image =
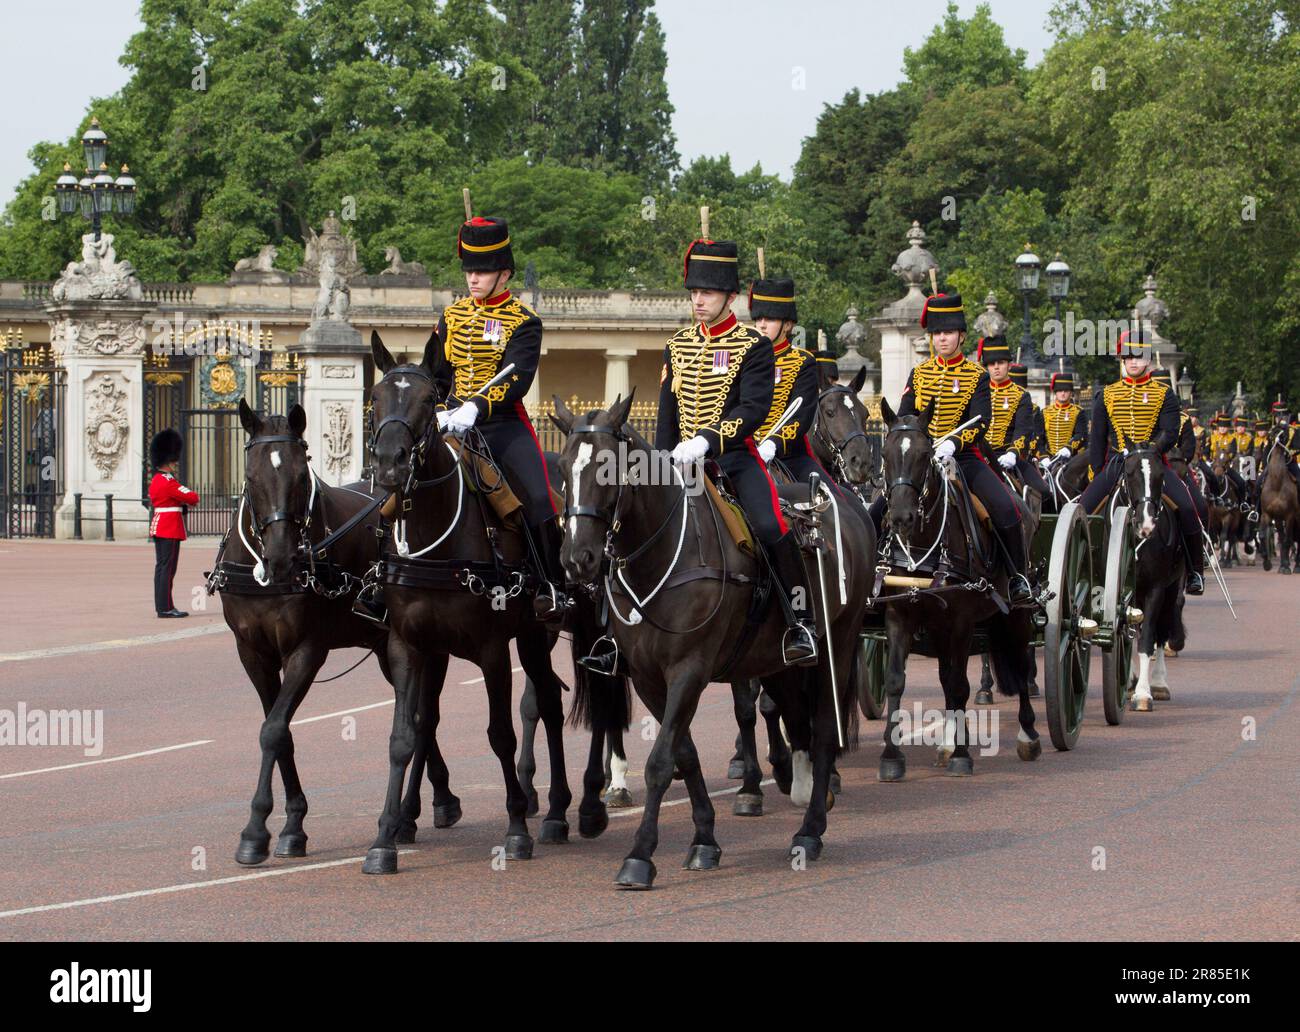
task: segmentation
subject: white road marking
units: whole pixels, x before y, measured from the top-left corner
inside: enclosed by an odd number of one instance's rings
[[[0,653],[0,663],[50,658],[59,656],[167,643],[205,635],[228,632],[230,628],[223,622],[207,624],[161,633],[130,638],[112,639],[72,645],[66,645],[9,653]]]
[[[90,766],[116,762],[155,755],[208,744],[212,744],[213,740],[198,740],[124,755],[78,762],[39,769],[0,774],[0,780],[3,780]]]
[[[297,726],[325,720],[350,714],[393,705],[395,700],[389,699],[384,701],[351,708],[293,721],[290,726]]]
[[[204,881],[183,883],[153,889],[139,890],[118,894],[29,907],[0,912],[0,919],[122,901],[139,898],[183,892],[216,886],[287,875],[307,871],[325,869],[359,863],[364,860],[364,855],[342,859],[295,866],[271,869]],[[407,849],[398,851],[399,856],[416,851]]]
[[[485,682],[485,676],[480,676],[476,678],[460,682],[460,686],[466,686],[483,683]],[[512,667],[511,672],[516,673],[522,672],[523,667]]]

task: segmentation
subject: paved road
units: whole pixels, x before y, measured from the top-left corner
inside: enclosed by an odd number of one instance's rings
[[[1294,746],[1300,727],[1295,606],[1300,580],[1249,569],[1229,574],[1241,622],[1210,596],[1188,605],[1189,651],[1169,665],[1174,700],[1108,728],[1094,695],[1078,749],[1022,764],[1011,748],[976,761],[976,777],[949,780],[931,765],[932,749],[909,746],[909,777],[899,785],[876,782],[879,723],[864,724],[865,747],[840,761],[845,787],[830,818],[824,858],[806,870],[792,870],[785,853],[799,816],[770,785],[764,818],[734,818],[725,771],[734,730],[729,691],[714,685],[701,705],[694,728],[718,808],[723,867],[707,874],[679,870],[692,833],[682,785],[674,784],[664,813],[655,892],[622,894],[611,885],[639,814],[623,810],[597,841],[575,840],[567,846],[537,847],[535,860],[495,870],[491,856],[506,827],[500,772],[485,739],[486,707],[475,667],[452,663],[439,737],[466,814],[454,829],[422,828],[395,878],[370,878],[359,873],[383,797],[392,695],[371,659],[343,680],[315,686],[298,714],[297,757],[309,801],[309,857],[241,869],[232,858],[256,776],[260,709],[215,606],[182,623],[153,620],[148,589],[152,551],[137,546],[0,541],[0,710],[71,707],[103,710],[103,752],[91,757],[79,746],[0,745],[0,939],[583,938],[1221,939],[1294,938],[1300,925],[1300,780]],[[188,600],[213,549],[205,540],[184,548],[176,598]],[[942,702],[933,662],[915,663],[905,701]],[[650,743],[641,738],[639,704],[629,745],[634,796],[643,798],[639,772]],[[570,782],[577,786],[586,742],[573,730],[567,736]],[[1005,741],[1014,741],[1014,708],[1001,699],[997,707]],[[346,669],[360,652],[333,655],[323,676]],[[1247,717],[1257,729],[1254,741],[1242,740]]]

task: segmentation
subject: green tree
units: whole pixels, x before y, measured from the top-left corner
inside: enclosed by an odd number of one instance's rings
[[[1026,54],[1023,49],[1011,50],[1006,44],[1002,28],[994,21],[988,3],[979,3],[970,19],[960,19],[957,3],[950,1],[943,22],[935,28],[920,47],[904,49],[903,64],[908,81],[925,97],[945,96],[958,86],[981,88],[1012,83],[1023,86]]]

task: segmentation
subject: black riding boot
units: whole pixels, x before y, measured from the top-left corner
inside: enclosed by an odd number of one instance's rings
[[[560,562],[559,555],[562,542],[562,532],[557,521],[552,518],[533,528],[534,543],[539,552],[538,560],[540,564],[539,577],[541,582],[534,600],[535,616],[544,622],[560,622],[571,604],[564,590],[566,577]]]
[[[800,547],[793,532],[787,532],[769,551],[778,591],[782,594],[780,601],[789,627],[784,646],[784,653],[787,663],[798,666],[815,666],[818,657],[816,623],[812,608],[816,599],[810,589]],[[796,610],[793,600],[797,597],[802,601],[802,606]]]
[[[1199,530],[1194,534],[1185,536],[1184,540],[1187,548],[1188,566],[1188,575],[1185,587],[1185,594],[1199,596],[1204,594],[1204,539]]]
[[[1009,597],[1010,604],[1016,605],[1031,601],[1033,593],[1027,577],[1027,561],[1024,545],[1023,534],[1020,527],[1016,525],[1009,528],[999,529],[998,533],[1005,548],[1010,562]]]

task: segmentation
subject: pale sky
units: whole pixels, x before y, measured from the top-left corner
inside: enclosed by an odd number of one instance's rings
[[[656,5],[667,39],[669,93],[675,108],[674,127],[683,164],[700,155],[731,154],[733,167],[741,172],[760,162],[765,170],[789,177],[804,137],[811,134],[824,103],[837,101],[853,86],[869,94],[893,87],[901,78],[903,47],[917,47],[946,11],[944,0],[721,0],[658,0]],[[59,140],[69,135],[95,98],[111,95],[125,83],[128,73],[116,61],[138,25],[138,0],[65,0],[56,9],[5,0],[5,30],[0,36],[0,206],[8,202],[21,179],[31,172],[27,150],[41,139]],[[1051,42],[1045,26],[1050,0],[988,0],[995,19],[1003,26],[1009,46],[1025,48],[1031,66]],[[978,0],[958,0],[962,16],[970,17]]]

